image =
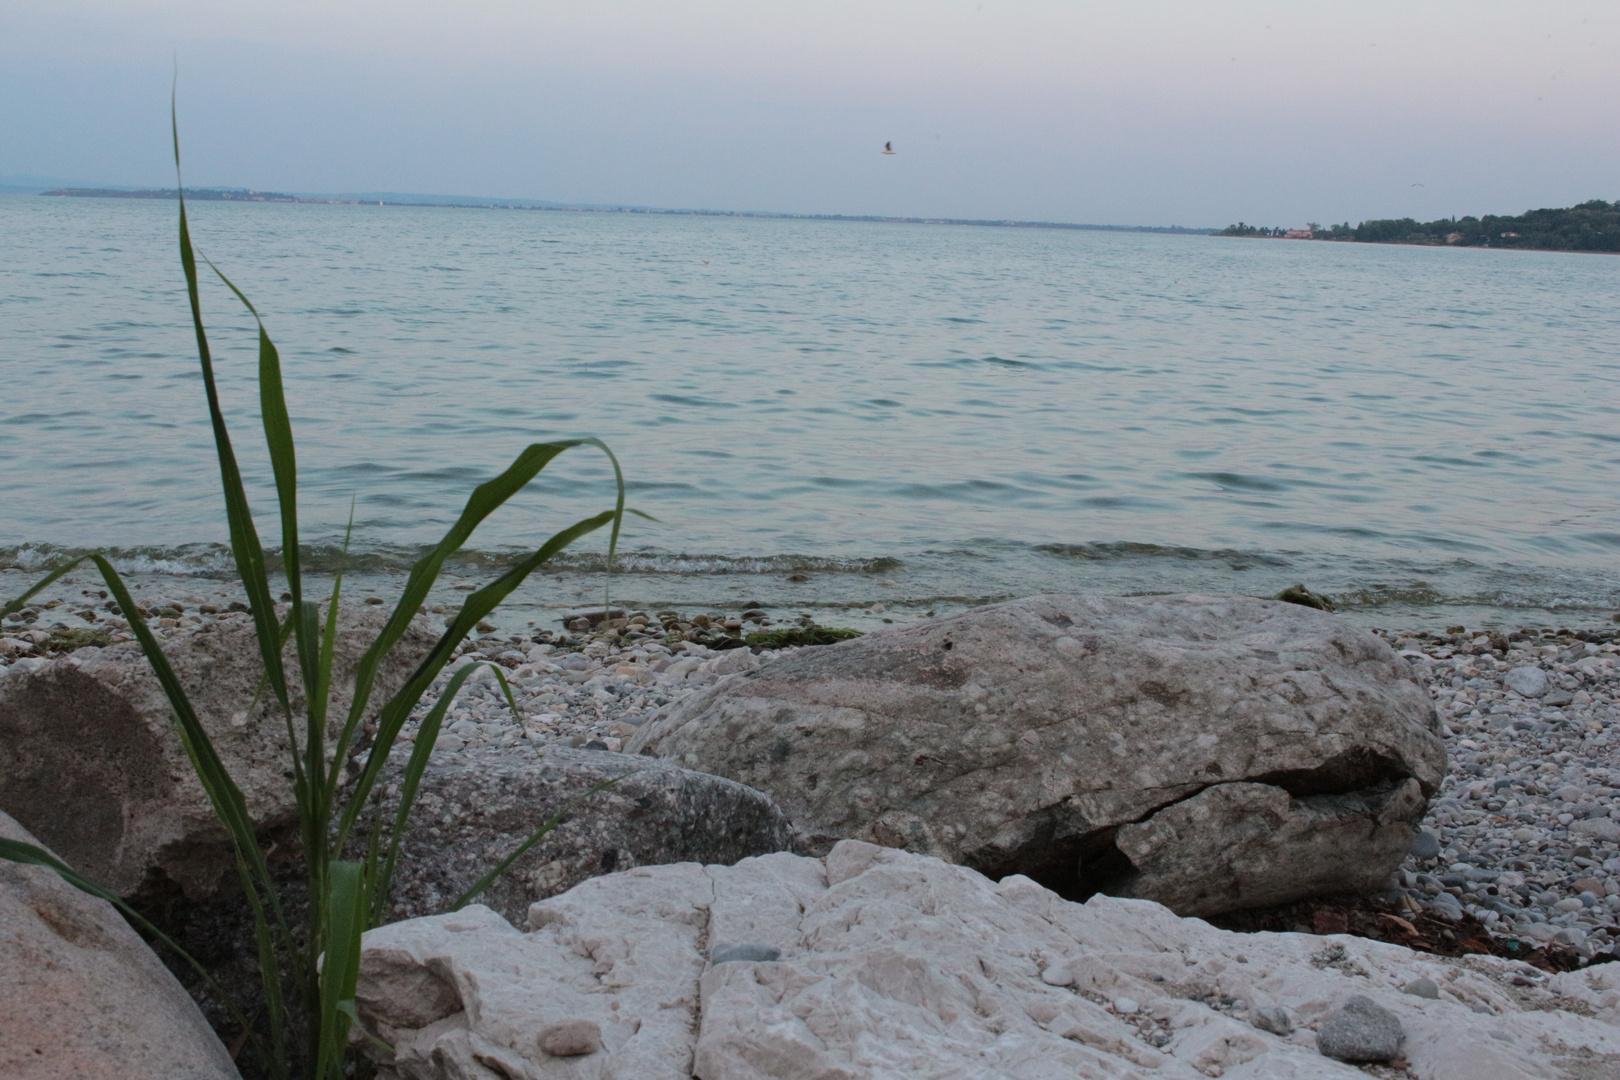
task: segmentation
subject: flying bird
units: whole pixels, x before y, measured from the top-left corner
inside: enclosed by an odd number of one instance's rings
[[[892,148],[892,141],[885,143],[885,147],[882,153],[886,155],[894,155],[895,152]]]
[[[1417,187],[1425,187],[1426,185],[1419,183],[1414,183],[1410,186]]]

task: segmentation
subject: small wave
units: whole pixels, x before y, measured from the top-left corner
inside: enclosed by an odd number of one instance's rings
[[[1226,472],[1193,472],[1182,474],[1189,478],[1211,482],[1223,488],[1267,492],[1281,492],[1289,490],[1293,485],[1286,481],[1280,481],[1265,477]]]
[[[1620,549],[1620,533],[1606,532],[1589,532],[1580,534],[1577,538],[1591,544],[1610,549]]]
[[[219,544],[195,544],[169,548],[150,547],[90,549],[82,548],[66,548],[48,544],[23,544],[10,547],[0,547],[0,569],[13,569],[31,572],[47,572],[75,558],[95,552],[105,556],[120,574],[159,574],[185,576],[234,576],[235,566],[229,548]],[[88,572],[94,573],[94,566],[85,566]]]
[[[672,404],[709,408],[738,408],[735,404],[700,397],[664,394],[652,394],[649,399],[656,401]]]
[[[1042,554],[1058,558],[1101,561],[1139,559],[1166,559],[1196,561],[1215,561],[1253,565],[1284,567],[1291,565],[1288,560],[1277,555],[1240,551],[1233,549],[1204,549],[1137,542],[1118,541],[1068,544],[1036,544],[1033,549]]]
[[[890,557],[840,559],[794,554],[763,556],[742,556],[632,552],[619,554],[614,558],[614,573],[696,575],[720,575],[735,574],[768,575],[800,573],[811,574],[891,574],[904,568],[901,559]],[[600,573],[606,570],[606,556],[602,554],[579,552],[563,554],[547,566],[554,569],[569,569],[577,572]]]

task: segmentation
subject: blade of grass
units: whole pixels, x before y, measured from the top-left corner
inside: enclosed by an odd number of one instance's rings
[[[476,625],[535,569],[549,560],[575,540],[609,523],[616,514],[608,511],[593,518],[586,519],[556,534],[531,556],[509,570],[494,582],[470,594],[452,624],[405,684],[380,710],[378,732],[364,768],[349,796],[340,821],[335,849],[344,850],[356,820],[370,794],[373,785],[401,728],[433,679],[450,658],[455,647]],[[386,893],[390,882],[385,877],[374,884],[380,892]]]
[[[319,1041],[316,1076],[321,1080],[341,1080],[351,1013],[341,1008],[343,1003],[352,1003],[355,998],[363,933],[368,909],[367,882],[363,866],[356,862],[336,860],[329,863],[325,923],[327,930],[319,980]]]
[[[272,935],[278,928],[285,942],[292,941],[280,909],[276,888],[258,844],[257,835],[241,792],[222,763],[176,675],[118,572],[105,557],[93,552],[84,558],[95,564],[113,597],[122,609],[168,701],[183,746],[214,811],[232,843],[244,892],[253,910],[261,961],[268,959],[272,965],[264,969],[264,984],[271,1028],[271,1070],[277,1077],[288,1075],[284,1061],[278,1064],[275,1058],[285,1050],[284,1014]]]
[[[557,455],[580,444],[579,440],[528,445],[504,472],[474,489],[462,513],[437,545],[413,566],[402,594],[387,624],[357,665],[354,694],[340,744],[347,744],[368,705],[377,667],[400,639],[434,584],[446,559],[463,545],[480,523],[526,485]]]
[[[303,607],[303,587],[296,504],[296,456],[292,430],[286,404],[279,352],[267,332],[260,314],[250,300],[222,271],[203,255],[203,260],[254,317],[258,329],[260,402],[262,423],[276,487],[282,534],[282,561],[294,612]],[[313,633],[306,633],[304,619],[294,622],[299,629],[297,651],[304,687],[313,687],[318,680],[317,647]]]
[[[224,494],[231,549],[257,627],[260,652],[273,692],[284,710],[290,710],[285,674],[277,644],[276,620],[260,537],[253,523],[240,472],[224,418],[214,374],[210,347],[201,314],[197,266],[186,212],[180,162],[176,96],[171,94],[171,117],[179,210],[179,247]]]
[[[436,742],[444,716],[464,684],[482,665],[476,662],[465,665],[452,674],[440,696],[419,724],[411,755],[403,773],[400,794],[387,849],[380,870],[374,877],[372,922],[378,925],[382,920],[403,834],[421,780]],[[374,866],[376,856],[374,848],[370,857]],[[373,829],[371,840],[375,844],[377,832]]]
[[[520,727],[522,726],[522,717],[509,682],[504,672],[499,665],[491,665],[491,669],[509,706],[515,723]]]
[[[0,607],[0,619],[8,616],[24,607],[31,598],[77,566],[91,558],[88,554],[76,558],[55,570],[22,594]]]
[[[628,773],[596,784],[567,803],[516,849],[490,871],[480,878],[454,901],[450,910],[459,910],[482,893],[518,859],[552,831],[589,798],[627,778]]]

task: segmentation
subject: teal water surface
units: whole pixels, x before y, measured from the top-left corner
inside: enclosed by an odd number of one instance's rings
[[[1301,580],[1376,622],[1593,621],[1619,608],[1620,261],[1610,257],[1094,232],[535,211],[206,203],[191,208],[196,242],[256,301],[282,351],[300,454],[305,537],[317,547],[337,544],[354,499],[356,550],[365,573],[393,575],[450,524],[469,490],[532,441],[591,433],[612,444],[631,479],[631,502],[659,519],[630,527],[619,595],[641,604],[885,606],[898,615],[1049,589],[1143,592],[1207,589],[1265,595]],[[0,567],[39,568],[66,550],[110,546],[136,572],[222,574],[223,513],[176,253],[173,202],[3,196],[0,210]],[[468,574],[611,502],[610,472],[602,455],[577,451],[476,535]],[[203,296],[262,531],[276,534],[267,468],[257,447],[252,325],[218,285]],[[561,565],[523,601],[540,607],[575,604],[596,585],[601,542]]]

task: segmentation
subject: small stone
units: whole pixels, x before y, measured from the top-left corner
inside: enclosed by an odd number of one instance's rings
[[[1411,848],[1411,854],[1418,859],[1430,859],[1438,855],[1441,849],[1440,839],[1433,831],[1426,829],[1418,829],[1414,836]]]
[[[1113,1000],[1113,1010],[1120,1015],[1133,1015],[1139,1011],[1141,1007],[1137,1000],[1127,997],[1120,997]]]
[[[594,1021],[583,1019],[569,1019],[542,1027],[538,1037],[540,1049],[546,1054],[553,1057],[574,1057],[592,1054],[601,1048],[601,1034],[599,1025]]]
[[[1427,978],[1419,978],[1408,983],[1401,988],[1401,993],[1433,1000],[1438,1000],[1440,995],[1439,988],[1435,982]]]
[[[1531,698],[1538,698],[1545,694],[1548,688],[1548,682],[1545,672],[1537,666],[1521,666],[1510,670],[1504,678],[1504,682],[1509,689],[1524,697]]]
[[[1255,1027],[1281,1037],[1287,1037],[1293,1033],[1294,1026],[1285,1007],[1278,1006],[1256,1008],[1252,1015],[1252,1022]]]
[[[1363,995],[1354,995],[1321,1025],[1317,1035],[1318,1049],[1321,1055],[1352,1063],[1383,1062],[1398,1057],[1405,1035],[1398,1017]]]
[[[1048,966],[1042,973],[1041,978],[1044,983],[1054,986],[1069,986],[1075,982],[1075,977],[1066,965],[1060,963]]]
[[[781,950],[776,947],[754,944],[730,944],[713,947],[710,952],[711,966],[729,962],[774,962],[780,959]]]

